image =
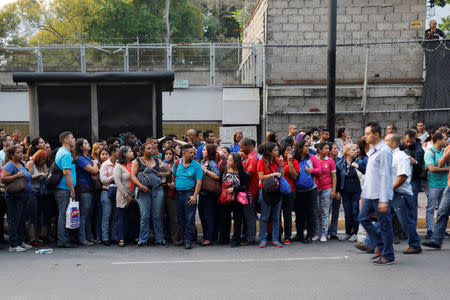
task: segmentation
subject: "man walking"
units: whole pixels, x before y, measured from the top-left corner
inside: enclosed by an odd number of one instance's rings
[[[201,188],[203,176],[203,171],[199,163],[194,160],[195,150],[193,146],[189,144],[182,147],[182,158],[175,163],[173,173],[173,181],[175,184],[175,199],[176,203],[178,224],[183,233],[182,239],[176,242],[175,245],[180,246],[184,245],[186,249],[192,249],[192,242],[194,238],[195,218],[197,203],[197,199]]]
[[[396,134],[389,134],[385,139],[386,144],[393,150],[392,168],[392,172],[394,195],[392,202],[392,205],[401,225],[407,234],[409,248],[402,253],[407,254],[417,254],[422,252],[420,245],[420,239],[416,231],[417,223],[417,202],[414,201],[413,196],[413,191],[411,185],[411,180],[412,170],[409,156],[399,148],[401,137]]]
[[[58,248],[72,248],[76,246],[70,242],[69,230],[66,227],[66,211],[70,201],[70,199],[75,199],[75,192],[74,188],[76,184],[76,176],[75,165],[73,162],[72,152],[75,146],[75,138],[71,132],[66,131],[60,134],[59,139],[62,145],[59,149],[56,155],[55,160],[56,165],[62,170],[63,176],[60,181],[55,192],[54,196],[58,206],[58,224],[57,228]]]
[[[404,145],[405,147],[404,152],[409,156],[409,160],[411,164],[412,168],[411,184],[413,193],[413,200],[418,204],[418,195],[422,188],[421,179],[421,175],[424,164],[424,151],[421,145],[420,139],[415,138],[415,132],[412,130],[407,130],[403,138]]]
[[[375,255],[372,259],[374,264],[379,265],[389,265],[395,263],[395,259],[393,245],[393,234],[391,210],[390,203],[393,197],[392,172],[392,151],[384,142],[381,137],[381,128],[378,123],[372,122],[365,127],[365,135],[366,141],[371,147],[368,153],[368,160],[365,177],[365,182],[361,196],[364,200],[362,208],[359,216],[359,220],[361,224],[365,229],[370,237],[371,247],[376,249]],[[377,218],[380,225],[381,232],[377,233],[371,219],[374,212],[376,212]]]

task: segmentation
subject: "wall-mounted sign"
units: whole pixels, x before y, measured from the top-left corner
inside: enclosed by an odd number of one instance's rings
[[[174,80],[173,87],[176,88],[187,88],[189,87],[188,80]]]
[[[423,26],[423,25],[422,21],[418,21],[419,20],[415,21],[411,21],[410,25],[412,29],[413,28],[422,28]]]

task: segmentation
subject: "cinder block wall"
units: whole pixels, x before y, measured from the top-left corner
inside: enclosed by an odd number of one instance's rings
[[[267,17],[267,31],[266,66],[268,82],[273,84],[294,83],[315,83],[326,78],[327,48],[274,48],[269,45],[299,44],[303,45],[316,44],[327,44],[328,18],[328,0],[272,0],[268,2]],[[338,0],[337,35],[338,43],[413,40],[422,39],[425,26],[425,17],[426,9],[424,0]],[[423,56],[423,51],[420,45],[372,46],[371,53],[371,66],[368,78],[385,79],[388,83],[392,79],[407,78],[417,80],[422,78]],[[337,54],[337,79],[351,81],[364,78],[364,68],[367,51],[366,47],[338,47]],[[411,21],[423,21],[423,28],[411,28]],[[256,30],[248,28],[249,32]]]

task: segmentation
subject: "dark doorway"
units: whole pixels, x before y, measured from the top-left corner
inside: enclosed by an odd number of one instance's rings
[[[99,137],[103,139],[112,136],[117,136],[122,133],[131,131],[136,134],[138,138],[144,141],[146,137],[153,135],[153,109],[154,103],[152,86],[148,85],[121,85],[119,86],[98,86],[97,89],[99,127]]]
[[[60,146],[59,140],[59,134],[64,131],[71,131],[76,138],[81,137],[91,140],[92,135],[91,122],[91,111],[90,86],[41,86],[37,87],[38,93],[39,125],[39,135],[50,142],[53,148]]]

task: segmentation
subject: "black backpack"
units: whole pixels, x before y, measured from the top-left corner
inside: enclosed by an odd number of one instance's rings
[[[55,191],[63,176],[63,173],[61,169],[57,166],[56,162],[53,162],[50,168],[49,168],[47,176],[45,180],[45,187],[47,191],[47,192],[51,192]]]

